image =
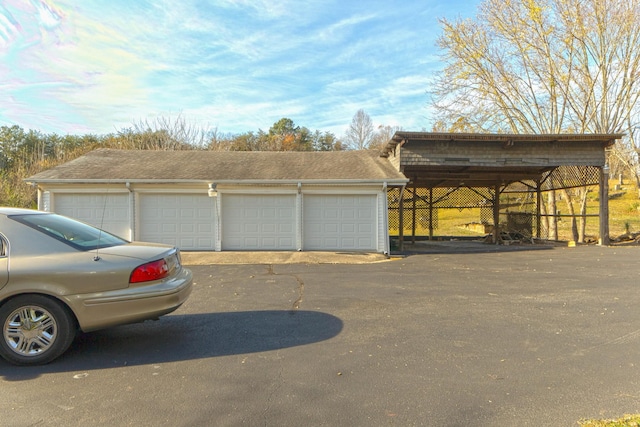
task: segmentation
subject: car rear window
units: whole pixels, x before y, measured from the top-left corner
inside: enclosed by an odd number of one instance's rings
[[[83,251],[121,245],[128,243],[126,240],[102,230],[82,222],[66,217],[54,214],[27,214],[23,215],[11,215],[10,218],[45,234],[51,237],[75,248]]]

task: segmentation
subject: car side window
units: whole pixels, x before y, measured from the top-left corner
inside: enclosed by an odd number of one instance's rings
[[[63,216],[52,214],[24,214],[22,215],[12,215],[7,217],[49,236],[76,249],[84,251],[126,244],[128,242],[121,238],[87,224]]]
[[[0,235],[0,257],[2,257],[6,256],[6,246],[3,238]]]

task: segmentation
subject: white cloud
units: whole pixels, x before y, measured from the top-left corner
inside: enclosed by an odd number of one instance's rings
[[[432,80],[432,76],[420,74],[418,75],[404,76],[391,80],[389,84],[381,89],[381,97],[387,99],[391,102],[405,98],[426,95],[427,90]]]
[[[41,0],[39,3],[33,2],[36,6],[38,17],[40,22],[42,26],[48,30],[52,30],[60,25],[62,20],[61,12],[56,10],[53,6],[46,3],[45,1]]]
[[[225,7],[232,7],[251,10],[256,13],[261,17],[266,18],[275,18],[290,14],[299,3],[282,0],[278,1],[268,0],[222,0],[218,3]]]
[[[266,129],[282,117],[290,117],[296,124],[341,135],[358,109],[364,108],[376,123],[414,127],[425,120],[426,93],[434,67],[433,42],[438,24],[432,9],[437,0],[411,0],[398,4],[377,0],[350,3],[333,0],[310,0],[305,2],[260,0],[175,1],[171,0],[114,0],[107,2],[64,0],[30,2],[28,15],[20,11],[24,0],[7,0],[9,9],[0,9],[0,49],[12,42],[12,61],[0,61],[0,72],[4,77],[0,91],[0,98],[16,100],[0,110],[0,124],[13,122],[44,131],[69,132],[77,130],[99,133],[109,132],[143,118],[181,114],[188,119],[217,126],[220,131],[236,133]],[[446,3],[453,7],[458,0]]]
[[[16,39],[19,34],[19,30],[17,25],[9,11],[4,8],[0,6],[0,54],[2,50],[3,50],[8,48],[12,42]]]
[[[351,28],[375,18],[376,16],[372,14],[367,15],[355,15],[348,18],[342,19],[322,29],[319,33],[319,37],[324,40],[334,42],[341,40],[346,36],[346,34],[342,34]]]
[[[327,85],[327,92],[331,92],[344,93],[345,90],[356,90],[365,86],[371,82],[368,79],[363,77],[358,77],[345,80],[339,80],[332,82]]]

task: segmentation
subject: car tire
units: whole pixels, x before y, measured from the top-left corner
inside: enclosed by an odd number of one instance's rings
[[[0,325],[2,329],[2,334],[0,338],[0,356],[9,362],[18,365],[39,365],[48,363],[63,354],[71,344],[76,335],[77,329],[75,319],[66,307],[55,299],[41,295],[22,295],[6,301],[0,308]]]

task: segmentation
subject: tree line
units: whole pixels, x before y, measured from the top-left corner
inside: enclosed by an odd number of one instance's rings
[[[202,129],[181,116],[174,119],[162,117],[151,121],[140,121],[111,134],[101,135],[68,135],[48,134],[35,130],[26,130],[17,125],[0,127],[0,206],[8,206],[36,208],[36,190],[26,185],[23,180],[30,176],[76,158],[98,148],[153,150],[201,150],[224,151],[337,151],[351,149],[380,149],[391,137],[396,128],[385,126],[374,129],[371,119],[363,110],[358,110],[349,128],[365,128],[365,133],[358,139],[347,130],[345,137],[339,138],[330,132],[312,131],[306,127],[297,125],[290,118],[282,118],[271,126],[268,131],[259,130],[236,134],[223,134],[214,129]]]

